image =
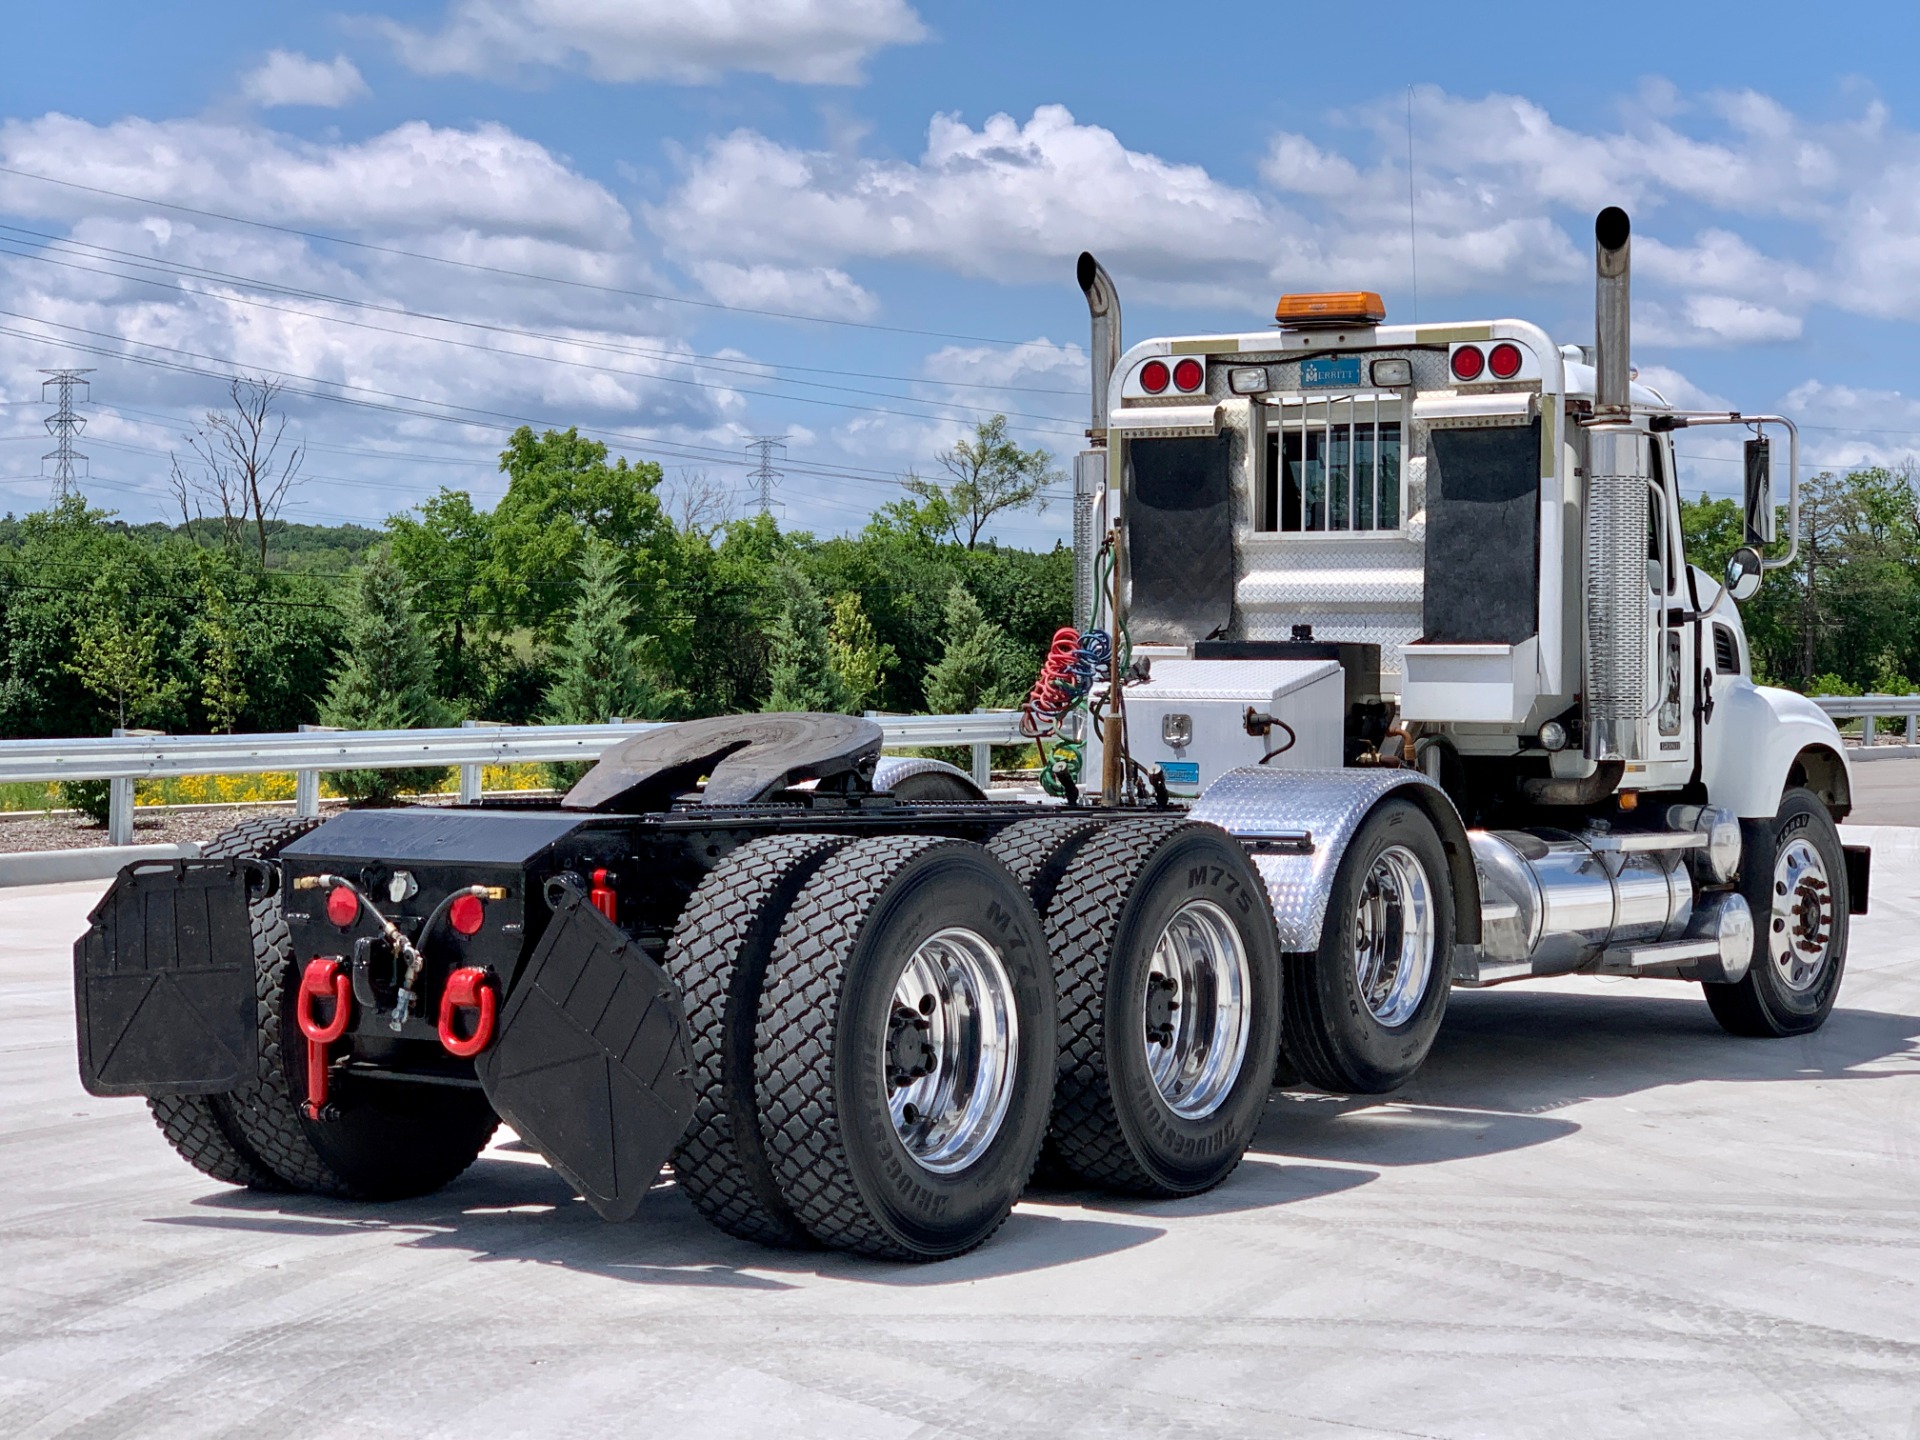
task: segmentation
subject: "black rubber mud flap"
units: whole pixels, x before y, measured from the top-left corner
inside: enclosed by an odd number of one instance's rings
[[[270,883],[271,872],[255,861],[226,859],[141,862],[127,867],[89,916],[90,927],[74,946],[75,995],[81,1080],[94,1095],[177,1096],[228,1092],[255,1078],[258,1050],[254,945],[249,920],[249,894]]]
[[[631,1218],[691,1119],[695,1107],[686,1023],[679,995],[663,971],[576,890],[568,889],[505,1005],[494,1044],[476,1062],[477,1073],[493,1108],[609,1221]]]

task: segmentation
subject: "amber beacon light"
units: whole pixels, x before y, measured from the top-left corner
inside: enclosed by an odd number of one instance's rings
[[[1275,318],[1282,328],[1300,329],[1347,325],[1375,325],[1384,321],[1386,313],[1384,302],[1378,293],[1369,291],[1354,291],[1283,295],[1276,305]]]

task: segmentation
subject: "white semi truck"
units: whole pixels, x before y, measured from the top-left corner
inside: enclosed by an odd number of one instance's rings
[[[1372,294],[1283,299],[1277,330],[1120,344],[1118,299],[1091,256],[1079,266],[1095,324],[1092,446],[1077,470],[1081,618],[1058,637],[1025,712],[1061,806],[986,797],[950,765],[882,757],[879,726],[847,715],[723,716],[661,728],[614,747],[562,800],[354,810],[321,822],[269,817],[235,828],[196,859],[127,866],[74,950],[80,1076],[96,1095],[141,1095],[182,1157],[225,1183],[373,1201],[425,1193],[459,1175],[505,1119],[609,1219],[632,1216],[666,1161],[699,1213],[741,1238],[915,1261],[953,1256],[981,1243],[1005,1218],[1043,1155],[1084,1182],[1151,1196],[1205,1191],[1233,1171],[1260,1123],[1280,1058],[1320,1087],[1375,1093],[1403,1083],[1429,1052],[1451,987],[1581,972],[1694,979],[1724,1027],[1743,1036],[1792,1036],[1822,1024],[1842,978],[1850,914],[1865,908],[1869,856],[1839,844],[1850,774],[1835,726],[1803,698],[1753,684],[1737,604],[1777,565],[1767,446],[1748,443],[1748,547],[1718,580],[1684,563],[1670,433],[1703,423],[1793,429],[1770,417],[1684,415],[1629,377],[1626,216],[1609,209],[1597,223],[1599,330],[1591,359],[1518,320],[1390,327]]]
[[[1592,347],[1560,343],[1519,319],[1391,326],[1372,292],[1283,296],[1273,329],[1122,343],[1115,287],[1089,254],[1078,269],[1093,321],[1093,442],[1076,467],[1076,552],[1080,622],[1118,615],[1122,634],[1083,743],[1109,799],[1142,784],[1193,797],[1192,812],[1252,844],[1288,952],[1286,1050],[1307,1079],[1337,1090],[1383,1091],[1405,1081],[1427,1053],[1449,989],[1576,972],[1697,980],[1722,1027],[1748,1037],[1803,1034],[1825,1021],[1844,970],[1849,915],[1866,908],[1869,853],[1841,846],[1835,824],[1851,809],[1850,766],[1834,723],[1802,695],[1755,683],[1737,603],[1796,554],[1799,492],[1796,428],[1781,416],[1679,411],[1630,368],[1630,222],[1614,207],[1596,217],[1596,333]],[[1746,543],[1716,578],[1685,559],[1672,432],[1705,424],[1746,430]],[[1770,430],[1787,436],[1789,534],[1777,555]]]

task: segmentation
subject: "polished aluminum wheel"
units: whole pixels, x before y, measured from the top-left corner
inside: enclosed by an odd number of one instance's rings
[[[921,944],[908,959],[896,986],[885,1038],[883,1060],[891,1116],[897,1135],[911,1157],[926,1170],[945,1175],[965,1169],[992,1144],[1008,1111],[1016,1079],[1019,1033],[1014,991],[999,953],[982,935],[955,926],[938,932]]]
[[[1149,1068],[1162,1100],[1180,1117],[1195,1121],[1210,1116],[1224,1103],[1240,1073],[1246,1054],[1250,1025],[1251,971],[1245,945],[1223,909],[1210,900],[1193,900],[1179,909],[1165,926],[1154,948],[1145,982],[1143,1036]]]
[[[1812,988],[1824,974],[1833,954],[1835,899],[1826,864],[1817,847],[1806,838],[1795,838],[1780,849],[1775,862],[1768,939],[1769,956],[1783,983],[1795,993]]]
[[[1418,1009],[1431,983],[1437,944],[1437,912],[1431,883],[1420,860],[1411,850],[1398,845],[1387,848],[1373,861],[1362,884],[1356,909],[1353,958],[1358,988],[1372,1016],[1383,1025],[1393,1027],[1408,1021]]]

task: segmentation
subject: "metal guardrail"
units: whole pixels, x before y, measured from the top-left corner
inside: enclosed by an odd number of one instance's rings
[[[1861,743],[1868,746],[1875,743],[1877,723],[1884,718],[1905,718],[1905,742],[1910,745],[1920,744],[1920,695],[1898,695],[1876,694],[1853,697],[1814,697],[1814,702],[1834,721],[1858,719],[1862,721]]]
[[[101,780],[110,781],[109,843],[131,844],[135,781],[168,777],[291,771],[296,775],[296,811],[304,816],[319,814],[319,775],[336,770],[460,766],[459,796],[468,802],[480,798],[483,765],[525,762],[591,762],[612,744],[660,726],[652,723],[571,726],[495,726],[468,724],[458,728],[356,732],[304,726],[299,732],[203,736],[173,736],[127,733],[105,738],[0,741],[0,782],[53,782]],[[986,780],[990,746],[1026,743],[1019,734],[1017,711],[945,716],[873,716],[885,732],[885,747],[971,746],[976,779]]]

